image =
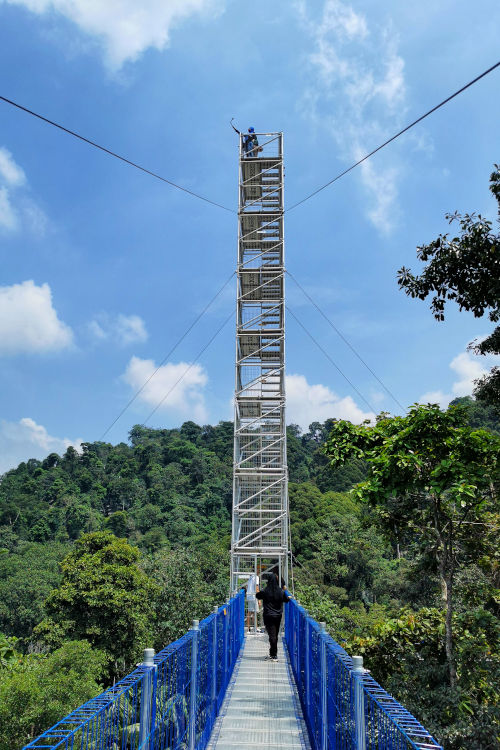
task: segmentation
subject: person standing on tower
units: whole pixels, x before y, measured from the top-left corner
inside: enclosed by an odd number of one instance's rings
[[[283,603],[289,602],[290,598],[279,585],[278,576],[273,572],[268,574],[268,581],[265,589],[256,593],[256,598],[263,601],[263,610],[264,624],[268,633],[270,646],[269,657],[272,661],[277,661],[277,651],[278,637],[283,611]]]
[[[264,150],[259,145],[257,137],[255,133],[254,127],[248,127],[248,134],[243,134],[235,127],[231,121],[231,125],[237,134],[242,135],[243,143],[243,147],[245,154],[246,158],[252,158],[257,156],[260,151]]]
[[[258,140],[253,127],[248,127],[248,134],[243,135],[243,146],[247,157],[256,157],[259,151],[263,150],[259,146]]]

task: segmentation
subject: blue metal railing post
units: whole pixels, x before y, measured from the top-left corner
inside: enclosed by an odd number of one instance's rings
[[[212,652],[213,656],[212,667],[212,675],[211,696],[214,707],[217,696],[217,635],[218,613],[218,608],[219,607],[215,606],[213,611],[214,617],[213,621],[212,642]]]
[[[310,630],[307,610],[305,610],[305,693],[306,713],[308,718],[310,715],[310,649],[311,645],[310,640]]]
[[[157,698],[158,676],[158,667],[155,663],[154,669],[152,671],[152,679],[151,704],[151,717],[150,724],[151,728],[150,733],[149,750],[155,750],[156,720],[156,704]]]
[[[354,684],[354,707],[356,750],[366,750],[366,734],[365,723],[364,700],[363,680],[362,677],[364,673],[363,660],[363,656],[352,656],[353,670],[352,672]]]
[[[155,650],[147,647],[144,651],[144,659],[142,666],[148,668],[143,677],[140,705],[139,747],[139,750],[143,750],[146,746],[147,741],[153,731],[154,726],[153,709],[153,683],[156,676],[156,666],[154,662]]]
[[[224,680],[227,685],[228,668],[229,646],[228,639],[229,641],[229,600],[225,603],[224,614],[224,663]]]
[[[319,642],[320,648],[321,680],[321,750],[327,750],[328,740],[328,726],[327,703],[327,662],[326,633],[326,622],[320,622],[321,629]]]
[[[191,664],[190,697],[189,720],[189,750],[194,750],[196,739],[196,715],[197,693],[197,672],[198,650],[199,626],[199,621],[195,619],[191,629],[193,634],[192,641]]]
[[[300,658],[299,654],[300,650],[300,626],[299,624],[300,612],[298,608],[294,612],[293,625],[296,636],[296,642],[295,665],[295,670],[296,680],[298,680]]]

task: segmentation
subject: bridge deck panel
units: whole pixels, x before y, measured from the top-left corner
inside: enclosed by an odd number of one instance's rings
[[[286,747],[290,750],[310,750],[307,732],[286,653],[280,640],[278,651],[278,662],[267,660],[268,646],[267,636],[263,634],[251,634],[246,637],[237,674],[210,739],[207,750],[282,750]]]

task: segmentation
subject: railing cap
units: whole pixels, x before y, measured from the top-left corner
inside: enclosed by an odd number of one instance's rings
[[[352,657],[353,671],[356,672],[363,672],[365,671],[363,667],[363,656],[359,655],[353,655]]]
[[[153,648],[145,648],[144,651],[143,661],[142,665],[145,666],[150,667],[154,666],[155,649]]]

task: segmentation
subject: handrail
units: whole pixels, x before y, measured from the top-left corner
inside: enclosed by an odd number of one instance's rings
[[[216,718],[220,710],[244,637],[244,591],[239,593],[199,623],[195,622],[190,631],[158,653],[153,659],[147,658],[137,669],[100,695],[78,708],[24,747],[23,750],[56,750],[95,750],[99,748],[130,748],[134,750],[154,750],[158,748],[202,750],[206,747]]]
[[[345,650],[326,633],[324,627],[309,617],[305,609],[292,599],[287,606],[285,629],[285,640],[313,750],[326,750],[330,748],[343,748],[355,750],[390,748],[401,750],[444,750],[441,746],[407,710],[391,696],[363,669],[355,663],[362,661],[360,657],[350,657]]]

